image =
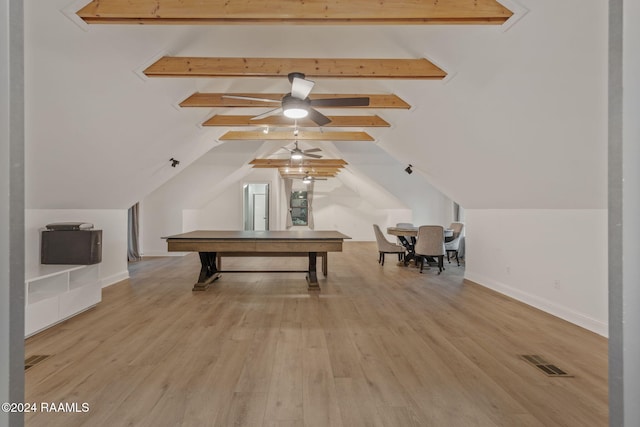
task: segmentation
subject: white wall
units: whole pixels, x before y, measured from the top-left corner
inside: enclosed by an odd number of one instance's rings
[[[273,169],[256,169],[242,168],[240,174],[234,166],[232,174],[226,176],[225,185],[212,195],[202,188],[203,165],[194,165],[187,170],[176,179],[170,181],[152,193],[141,202],[141,251],[144,256],[163,256],[184,254],[176,252],[171,253],[167,252],[166,242],[161,237],[200,229],[243,230],[243,184],[248,183],[270,183],[270,229],[279,229],[281,210],[277,203],[280,197],[278,172]],[[216,165],[207,169],[209,174],[223,174],[227,170]],[[202,208],[193,208],[197,199]],[[193,172],[194,167],[200,172]],[[213,178],[209,176],[205,181]]]
[[[512,297],[607,337],[608,314],[607,255],[607,211],[603,209],[563,210],[491,210],[469,209],[465,211],[466,221],[466,267],[465,278]]]
[[[243,230],[243,189],[240,181],[229,185],[229,187],[210,202],[202,209],[191,211],[195,213],[191,222],[184,222],[183,232],[201,229],[238,230]]]
[[[415,167],[413,174],[406,174],[405,169],[408,164],[401,163],[377,145],[371,144],[355,144],[344,142],[339,142],[334,144],[349,164],[348,169],[365,176],[376,183],[380,188],[393,195],[405,207],[411,210],[410,217],[398,222],[411,222],[417,225],[439,224],[447,227],[452,220],[452,200],[432,185],[429,181],[429,176]],[[459,173],[456,168],[455,173]]]
[[[40,230],[50,223],[59,222],[86,222],[94,224],[94,228],[102,230],[102,261],[100,265],[100,274],[103,287],[116,283],[129,277],[127,266],[127,210],[112,209],[108,210],[96,210],[26,209],[25,214],[25,260],[26,270],[29,271],[39,264],[40,258]]]
[[[453,214],[453,201],[430,184],[428,180],[418,172],[409,175],[404,172],[405,165],[399,164],[395,165],[358,165],[358,169],[373,179],[383,188],[395,196],[404,205],[411,210],[412,214],[409,221],[417,225],[439,225],[448,226],[452,220]]]
[[[407,222],[411,220],[412,214],[409,208],[383,189],[376,188],[373,183],[360,179],[347,171],[340,173],[339,178],[325,181],[315,181],[314,188],[313,209],[315,230],[337,230],[349,236],[355,241],[375,241],[372,224],[378,224],[382,230],[399,222]]]

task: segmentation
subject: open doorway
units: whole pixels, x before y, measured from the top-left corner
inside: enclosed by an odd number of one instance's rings
[[[244,215],[244,230],[254,230],[258,231],[269,230],[269,183],[253,183],[243,185]]]

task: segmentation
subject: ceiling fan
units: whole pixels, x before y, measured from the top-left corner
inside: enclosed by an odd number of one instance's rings
[[[302,179],[302,182],[306,184],[316,181],[323,180],[327,180],[327,178],[317,178],[312,176],[307,173]]]
[[[299,119],[307,117],[321,127],[331,122],[329,118],[316,110],[312,107],[347,107],[368,106],[370,101],[369,97],[334,98],[316,99],[312,100],[308,98],[311,91],[315,84],[313,81],[305,79],[305,74],[298,72],[293,72],[288,74],[288,78],[291,83],[291,92],[286,94],[281,101],[281,107],[276,108],[256,116],[251,120],[257,120],[281,113],[288,118]],[[274,99],[258,98],[235,95],[222,95],[223,98],[241,99],[245,100],[274,103]]]
[[[286,147],[281,147],[290,152],[290,158],[293,160],[299,160],[304,158],[302,157],[322,158],[322,155],[316,154],[311,154],[322,150],[319,148],[314,148],[303,150],[298,147],[298,142],[296,141],[293,149]]]

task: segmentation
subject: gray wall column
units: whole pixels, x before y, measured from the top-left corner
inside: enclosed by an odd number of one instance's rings
[[[640,426],[640,368],[638,362],[640,358],[640,130],[640,85],[638,78],[640,71],[640,31],[637,22],[640,17],[640,3],[635,0],[609,0],[609,120],[609,236],[609,395],[610,425],[618,427]]]
[[[24,140],[24,102],[23,37],[23,0],[0,0],[0,402],[23,402],[24,398]],[[0,426],[23,426],[23,414],[0,411]]]

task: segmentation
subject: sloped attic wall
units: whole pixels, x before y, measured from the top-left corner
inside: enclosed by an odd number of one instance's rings
[[[261,148],[262,142],[234,143],[220,144],[142,200],[142,250],[145,255],[166,255],[166,245],[160,237],[201,228],[232,229],[242,229],[242,184],[250,182],[267,182],[271,184],[271,218],[270,225],[272,229],[285,229],[284,207],[285,203],[281,180],[276,170],[252,170],[246,164]],[[396,223],[412,221],[412,210],[406,201],[416,204],[423,203],[428,207],[423,209],[432,223],[447,224],[451,219],[451,201],[431,187],[425,179],[418,175],[412,177],[410,184],[419,189],[432,189],[414,201],[416,192],[407,191],[401,199],[384,188],[377,180],[382,179],[389,185],[400,188],[405,184],[392,174],[382,173],[372,179],[360,171],[359,167],[364,165],[375,166],[367,157],[362,157],[358,165],[351,165],[335,179],[315,182],[314,215],[316,229],[336,229],[350,236],[355,240],[373,241],[372,223],[377,223],[383,228]],[[376,158],[395,164],[384,151],[378,150]],[[366,144],[373,153],[377,150],[373,144]],[[396,165],[400,172],[399,176],[405,175],[400,165]]]
[[[411,210],[411,217],[406,221],[397,222],[411,222],[417,225],[434,224],[448,226],[453,217],[453,201],[433,186],[425,176],[419,170],[410,175],[404,171],[407,165],[401,163],[375,144],[354,144],[346,142],[339,142],[334,145],[343,157],[349,164],[351,169],[355,169],[362,175],[373,181],[382,189],[392,194]]]

